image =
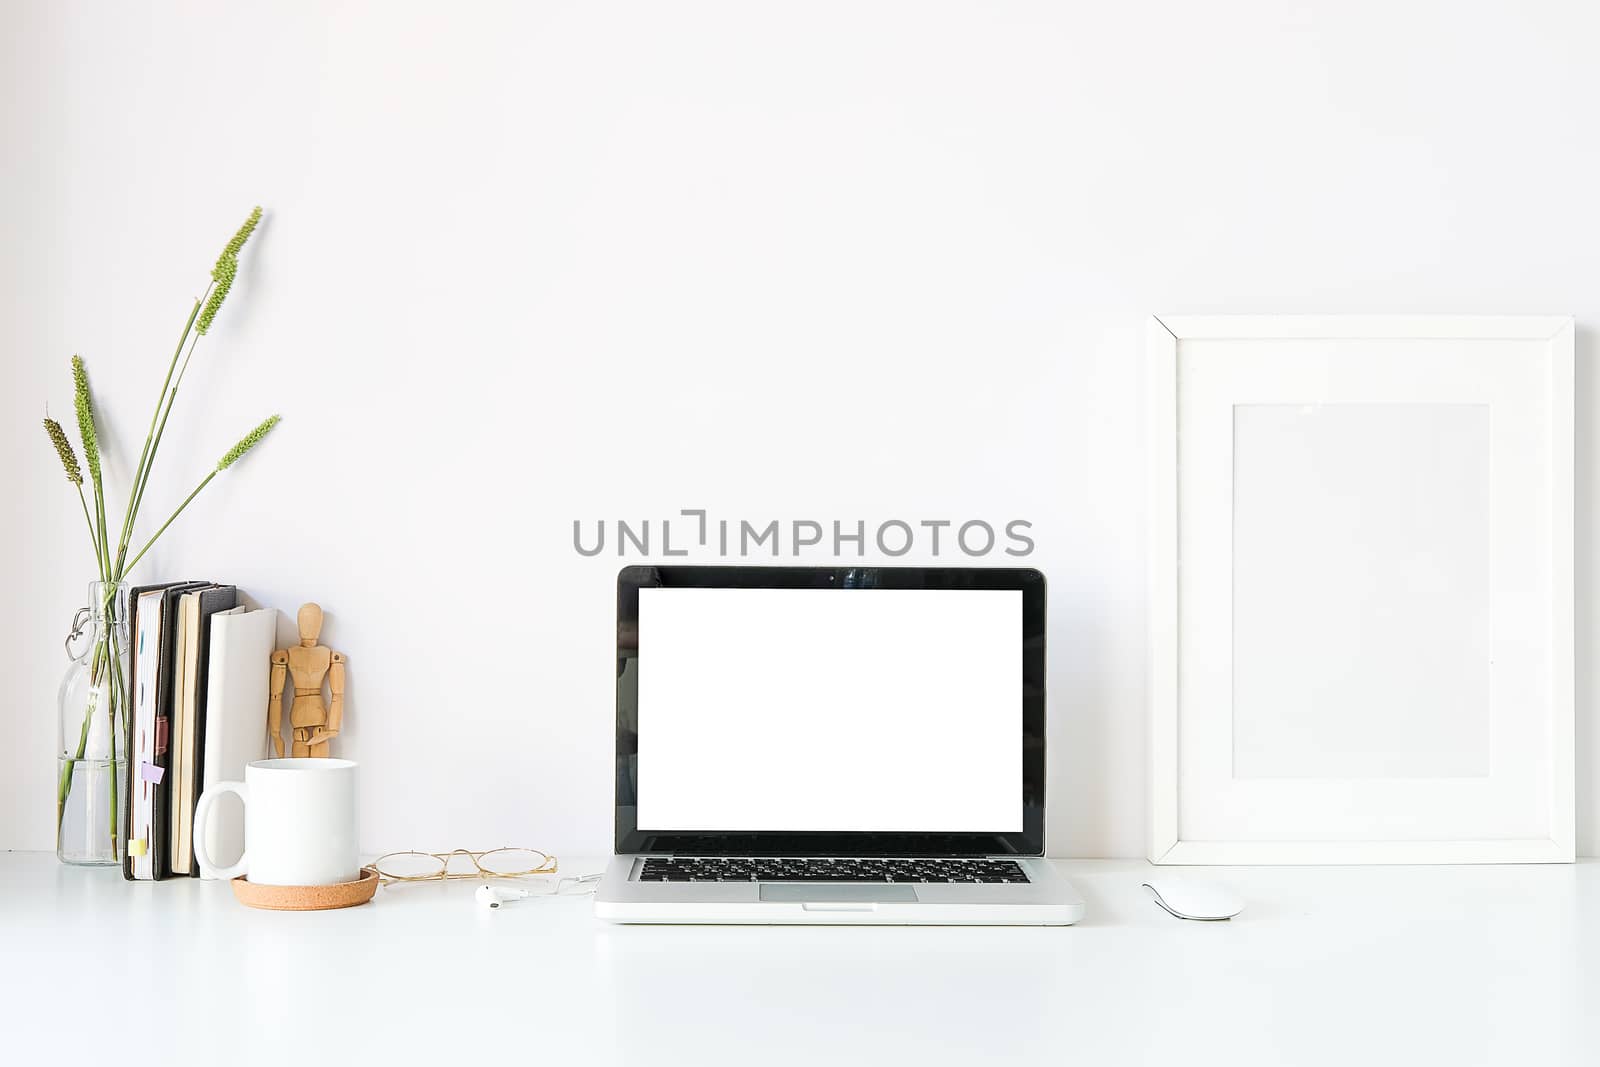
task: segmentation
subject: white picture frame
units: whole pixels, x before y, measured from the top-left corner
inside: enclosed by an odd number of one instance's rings
[[[1159,864],[1313,864],[1570,862],[1574,855],[1573,561],[1574,321],[1555,316],[1162,316],[1148,321],[1149,567],[1149,860]]]

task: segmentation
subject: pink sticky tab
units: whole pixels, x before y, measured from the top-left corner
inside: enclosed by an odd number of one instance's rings
[[[142,780],[154,784],[160,784],[164,777],[165,769],[145,761],[141,766],[140,771]]]

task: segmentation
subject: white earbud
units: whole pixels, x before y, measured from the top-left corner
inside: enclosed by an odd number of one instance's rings
[[[517,889],[499,888],[485,884],[478,888],[475,895],[477,901],[480,906],[491,909],[497,909],[509,901],[528,898],[534,894],[527,891]]]

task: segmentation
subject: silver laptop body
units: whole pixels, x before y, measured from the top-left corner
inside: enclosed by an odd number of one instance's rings
[[[597,917],[620,923],[1068,925],[1082,918],[1084,903],[1043,854],[1045,791],[1045,582],[1037,570],[991,568],[763,567],[634,566],[618,575],[616,850],[594,898]]]

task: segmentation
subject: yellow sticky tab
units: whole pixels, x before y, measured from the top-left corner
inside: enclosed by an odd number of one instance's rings
[[[147,844],[146,839],[133,839],[129,844],[128,850],[130,855],[138,857],[146,856],[147,850]]]

